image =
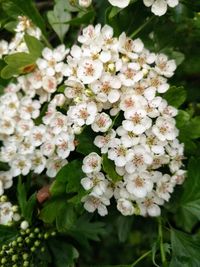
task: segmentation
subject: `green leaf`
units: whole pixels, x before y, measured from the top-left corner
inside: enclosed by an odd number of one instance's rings
[[[54,7],[53,11],[49,11],[47,14],[48,20],[54,30],[58,36],[61,42],[63,42],[65,36],[69,28],[69,25],[66,25],[66,21],[71,19],[71,15],[67,10],[65,6],[64,4],[63,6],[63,1],[58,1]]]
[[[114,183],[122,180],[122,176],[118,175],[115,169],[115,165],[113,161],[109,159],[108,158],[106,154],[104,154],[103,157],[103,169],[109,177]]]
[[[200,253],[199,255],[200,247],[200,239],[193,236],[189,235],[177,230],[173,229],[171,229],[171,240],[172,252],[173,258],[174,258],[177,259],[181,262],[186,263],[190,262],[191,264],[192,265],[185,265],[185,266],[189,267],[197,266],[192,264],[197,261],[200,263]],[[176,260],[173,259],[172,261],[172,262]],[[172,266],[174,265],[169,265]]]
[[[186,124],[185,124],[183,128],[181,128],[181,134],[182,134],[190,139],[196,139],[200,137],[200,116],[197,116],[193,118]]]
[[[65,232],[71,229],[71,228],[74,224],[75,223],[77,218],[76,215],[73,205],[69,203],[70,204],[65,204],[65,205],[61,207],[60,211],[57,216],[56,219],[56,225],[59,232]]]
[[[61,239],[57,238],[53,239],[52,238],[49,242],[49,246],[51,251],[53,255],[53,266],[56,267],[70,267],[74,266],[74,262],[78,257],[79,256],[78,252],[73,246],[69,244],[65,241]]]
[[[100,152],[99,148],[94,145],[95,134],[94,133],[91,129],[90,127],[86,127],[81,134],[80,134],[76,136],[76,140],[78,141],[78,145],[76,149],[76,151],[84,155],[87,155],[93,152],[99,153]]]
[[[29,53],[35,57],[33,58],[37,58],[41,56],[43,48],[44,48],[44,46],[39,40],[34,37],[30,35],[25,34],[24,39],[29,50]]]
[[[61,209],[66,205],[67,205],[67,200],[66,202],[64,198],[56,197],[51,199],[45,203],[43,208],[40,213],[39,218],[45,222],[45,223],[52,224],[56,219],[59,214]]]
[[[73,193],[77,194],[71,199],[71,202],[80,202],[81,199],[85,191],[81,185],[80,180],[85,176],[83,172],[82,171],[82,162],[79,160],[74,160],[62,168],[58,173],[55,181],[52,185],[50,190],[53,196],[62,194],[67,193]]]
[[[77,17],[70,20],[63,22],[66,24],[74,25],[75,26],[79,26],[79,25],[92,23],[93,19],[94,19],[94,15],[95,15],[94,11],[90,11],[87,13],[83,13],[83,16],[82,13],[80,17]]]
[[[34,193],[27,201],[27,196],[26,187],[24,183],[23,184],[20,176],[18,180],[17,191],[17,195],[18,201],[21,211],[22,216],[31,224],[33,212],[36,205],[36,193]]]
[[[185,101],[187,96],[186,91],[183,87],[180,87],[172,86],[164,95],[163,97],[168,101],[168,104],[173,106],[177,108],[181,106]]]
[[[100,241],[100,236],[104,235],[106,233],[105,228],[105,224],[101,222],[91,222],[91,216],[87,214],[85,214],[79,218],[68,233],[68,234],[74,238],[82,245],[87,247],[89,246],[88,239],[96,241]]]
[[[183,127],[185,124],[189,122],[190,118],[190,114],[187,112],[183,110],[179,110],[178,113],[178,115],[176,117],[176,126],[179,128]]]
[[[7,242],[12,240],[15,239],[18,234],[18,232],[16,228],[8,226],[2,225],[0,225],[0,246],[6,243]]]
[[[8,65],[3,68],[1,72],[1,77],[4,79],[8,79],[12,77],[17,74],[23,73],[27,73],[31,71],[35,68],[35,63],[36,59],[35,56],[27,53],[21,52],[19,52],[5,57],[5,61]]]
[[[179,208],[177,212],[177,220],[183,223],[185,224],[183,225],[185,230],[190,231],[196,222],[198,218],[199,221],[200,219],[200,167],[199,169],[200,163],[200,158],[191,158],[189,162],[188,169],[188,176],[184,184],[184,190],[180,200]]]

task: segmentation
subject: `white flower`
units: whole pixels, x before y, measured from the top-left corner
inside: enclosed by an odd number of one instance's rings
[[[31,161],[28,157],[20,155],[18,155],[13,161],[9,163],[11,167],[11,172],[14,177],[19,175],[21,174],[25,176],[28,174],[31,168]]]
[[[121,126],[117,128],[116,132],[120,137],[121,135],[121,141],[124,146],[128,148],[129,147],[130,147],[134,146],[138,144],[140,140],[140,136],[135,135],[133,132],[125,130],[122,126]]]
[[[163,75],[168,78],[172,77],[176,68],[176,65],[175,60],[168,60],[168,58],[167,56],[163,54],[159,54],[156,59],[155,61],[156,67],[155,65],[155,69],[159,74]]]
[[[112,128],[107,134],[103,136],[99,136],[99,135],[95,137],[94,142],[95,145],[101,149],[101,153],[104,154],[108,152],[108,147],[109,149],[110,142],[116,135],[115,131]]]
[[[101,114],[97,114],[94,121],[91,126],[92,130],[95,132],[106,132],[108,130],[112,123],[112,118],[111,120],[110,116],[105,113],[99,113]]]
[[[4,202],[0,203],[0,225],[3,224],[1,225],[6,225],[10,222],[11,222],[13,218],[13,214],[12,205],[10,202]]]
[[[166,200],[164,201],[169,201],[170,195],[173,191],[174,187],[174,183],[170,181],[172,180],[171,179],[170,175],[166,174],[162,176],[162,179],[157,182],[157,185],[156,192],[159,198],[160,197],[162,199]]]
[[[88,176],[82,179],[81,178],[81,183],[85,190],[89,190],[92,189],[92,192],[99,196],[103,195],[106,191],[108,184],[108,179],[107,181],[103,173],[99,172],[100,173],[94,173],[88,174]]]
[[[107,208],[106,206],[110,205],[110,203],[109,199],[105,198],[106,197],[100,196],[101,197],[94,195],[96,194],[90,194],[82,199],[82,202],[84,202],[84,207],[87,211],[91,213],[97,210],[100,215],[103,216],[107,215],[108,213]]]
[[[4,194],[4,189],[7,189],[11,187],[13,183],[12,178],[12,176],[10,171],[0,171],[0,196]]]
[[[55,112],[52,114],[50,114],[50,126],[52,129],[52,133],[56,135],[63,131],[67,131],[68,127],[68,118],[65,114],[64,116],[61,112]]]
[[[145,6],[150,7],[151,5],[151,11],[156,15],[160,16],[164,15],[167,11],[167,5],[169,5],[169,7],[174,7],[178,5],[179,1],[180,0],[143,0],[143,1],[145,5]]]
[[[146,170],[148,166],[152,164],[153,160],[153,158],[151,154],[142,146],[141,145],[137,145],[130,149],[126,159],[127,159],[127,161],[125,167],[126,171],[129,173],[133,173],[136,171],[142,171]]]
[[[51,177],[51,178],[55,177],[59,170],[68,163],[67,160],[63,160],[58,157],[53,155],[53,156],[48,159],[46,164],[47,172],[46,171],[47,176]]]
[[[10,135],[14,133],[15,128],[15,124],[16,124],[15,120],[9,117],[4,116],[3,118],[0,118],[0,134]]]
[[[152,132],[156,135],[158,139],[162,141],[169,140],[174,140],[178,134],[178,130],[175,127],[175,120],[171,118],[172,119],[162,117],[158,117],[155,124],[152,128]]]
[[[31,131],[30,135],[30,139],[32,143],[35,147],[40,146],[44,141],[46,131],[46,127],[44,125],[40,125],[38,126],[34,126]]]
[[[136,134],[137,135],[141,134],[151,127],[152,123],[152,120],[148,117],[147,116],[146,111],[143,109],[131,109],[126,111],[125,111],[124,115],[126,119],[126,120],[123,121],[122,124],[125,130],[130,131]]]
[[[103,68],[103,64],[98,60],[93,60],[89,58],[82,58],[84,59],[80,60],[79,65],[77,71],[77,77],[85,84],[90,84],[100,78],[102,74]]]
[[[160,216],[161,212],[159,205],[163,205],[164,201],[158,197],[156,196],[154,192],[150,193],[149,193],[147,197],[138,201],[138,205],[140,210],[140,214],[143,216],[147,216],[148,215],[152,217],[155,217]]]
[[[120,8],[124,8],[129,5],[130,1],[131,0],[108,0],[111,5],[116,6]]]
[[[46,159],[43,155],[39,150],[36,150],[31,158],[32,168],[31,168],[34,172],[35,173],[39,174],[42,173],[43,169],[44,170],[46,166]]]
[[[125,60],[129,61],[129,57],[131,59],[137,59],[138,57],[138,53],[142,52],[144,45],[140,39],[137,39],[133,41],[131,38],[127,37],[125,33],[122,33],[119,37],[119,51],[124,54],[128,56],[128,58],[125,57],[124,59],[122,56],[122,61]]]
[[[64,92],[66,97],[71,99],[71,98],[73,99],[78,98],[82,98],[82,95],[83,97],[85,87],[84,86],[80,81],[76,80],[69,80],[65,81],[66,88]]]
[[[144,198],[147,194],[147,193],[152,191],[153,187],[153,183],[151,179],[151,177],[148,172],[142,172],[140,173],[136,173],[129,175],[125,175],[126,187],[127,191],[131,194],[138,198]]]
[[[138,63],[129,63],[125,65],[124,65],[121,69],[119,74],[118,75],[121,81],[124,86],[133,86],[136,82],[140,81],[143,77],[143,73],[144,72],[140,71],[140,67]]]
[[[102,160],[101,158],[97,153],[93,152],[91,153],[83,159],[83,164],[82,168],[83,172],[87,174],[92,173],[99,172],[101,170],[101,166]]]
[[[56,90],[57,85],[57,81],[55,77],[51,76],[44,76],[42,82],[42,88],[48,93],[54,93]]]
[[[117,209],[123,214],[121,215],[128,216],[133,215],[134,213],[134,208],[132,202],[126,199],[121,198],[117,200]]]
[[[110,103],[114,103],[119,100],[120,96],[120,91],[118,90],[121,86],[121,84],[120,79],[108,73],[104,73],[101,78],[97,81],[92,84],[91,83],[91,88],[94,93],[95,93],[96,97],[97,100],[103,102],[109,101]]]
[[[78,104],[75,106],[71,106],[68,111],[68,115],[71,119],[73,123],[79,126],[87,125],[91,125],[94,121],[97,113],[97,107],[95,103],[93,102],[84,103],[86,102]]]
[[[74,150],[75,149],[74,142],[74,136],[72,134],[64,133],[66,132],[62,132],[57,136],[55,138],[56,151],[59,157],[63,159],[67,158],[69,156],[70,152]]]
[[[6,145],[1,147],[0,157],[0,161],[3,162],[8,162],[13,161],[11,160],[15,157],[17,150],[17,145],[14,143],[7,143]]]
[[[35,119],[40,115],[40,108],[41,106],[39,101],[35,100],[34,101],[30,98],[29,97],[25,97],[21,99],[20,103],[19,114],[22,119],[27,120],[32,118]]]
[[[118,167],[122,167],[126,165],[127,160],[128,148],[123,145],[121,140],[117,138],[114,138],[110,144],[110,149],[108,151],[108,158],[114,161],[116,166]]]

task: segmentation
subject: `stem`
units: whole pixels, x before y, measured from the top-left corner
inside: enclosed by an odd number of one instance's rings
[[[129,266],[131,267],[134,267],[135,266],[142,260],[150,254],[152,253],[151,249],[150,251],[148,251],[145,253],[140,257],[133,263]]]
[[[160,247],[161,259],[163,266],[166,266],[166,257],[164,248],[163,243],[163,236],[162,225],[162,221],[160,216],[158,219],[158,232]]]
[[[143,24],[136,30],[130,35],[130,38],[132,38],[136,35],[142,30],[144,29],[142,28],[144,28],[156,17],[154,16],[150,17],[149,20],[148,18],[144,24]]]

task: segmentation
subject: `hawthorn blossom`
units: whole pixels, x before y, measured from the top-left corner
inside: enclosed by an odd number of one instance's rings
[[[173,8],[179,4],[179,0],[143,0],[145,6],[150,7],[151,7],[151,10],[155,15],[160,16],[164,15],[167,11],[167,6],[171,7]]]
[[[88,174],[96,172],[99,172],[101,168],[101,164],[102,160],[100,156],[97,153],[93,152],[91,153],[87,156],[84,158],[83,163],[82,169],[84,173]]]

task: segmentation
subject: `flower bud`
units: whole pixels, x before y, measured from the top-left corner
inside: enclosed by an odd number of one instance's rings
[[[22,221],[21,226],[20,224],[21,229],[26,230],[26,229],[29,230],[27,228],[29,227],[29,223],[26,221]],[[28,231],[26,231],[26,232],[27,232]]]
[[[91,5],[92,1],[93,0],[79,0],[79,5],[82,7],[87,8]]]

